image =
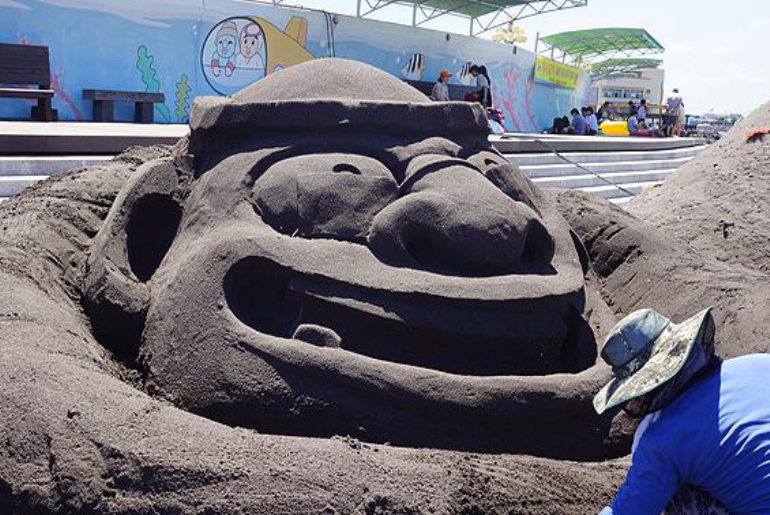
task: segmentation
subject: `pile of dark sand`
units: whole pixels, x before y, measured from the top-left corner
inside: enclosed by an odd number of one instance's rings
[[[694,249],[684,240],[673,235],[670,231],[658,228],[601,199],[577,191],[563,191],[556,194],[560,210],[586,245],[599,294],[616,316],[621,317],[637,309],[653,308],[677,323],[708,307],[712,307],[717,326],[717,350],[724,358],[770,350],[770,314],[766,307],[770,301],[770,282],[763,272],[737,264],[729,264]],[[605,335],[597,335],[597,340],[602,342]]]
[[[254,431],[229,427],[180,410],[155,399],[132,385],[135,379],[93,337],[80,303],[85,249],[102,224],[119,189],[143,161],[170,154],[168,149],[156,148],[128,152],[115,161],[49,180],[0,205],[0,414],[0,513],[196,513],[201,514],[278,513],[593,513],[609,501],[623,477],[627,462],[580,464],[521,456],[486,455],[368,445],[349,438],[316,439],[261,435]]]
[[[770,125],[770,106],[769,102],[733,128],[724,139],[711,146],[676,172],[661,185],[646,192],[633,200],[623,209],[579,192],[564,191],[556,194],[562,213],[582,239],[590,253],[592,267],[598,278],[601,295],[618,316],[640,308],[652,307],[678,322],[711,305],[717,324],[718,350],[725,358],[770,350],[770,312],[767,307],[770,296],[770,251],[770,180],[770,135],[747,141],[746,132],[753,128]]]
[[[628,204],[628,211],[639,218],[685,241],[695,251],[715,258],[729,265],[741,265],[770,274],[770,208],[770,134],[751,139],[747,138],[747,132],[760,127],[770,128],[770,103],[766,103],[732,129],[725,138],[712,145],[692,161],[682,167],[661,185],[644,193]]]
[[[133,150],[109,163],[49,180],[0,205],[0,410],[0,513],[509,513],[595,513],[610,501],[626,473],[627,459],[602,463],[575,463],[522,456],[478,454],[372,445],[345,437],[327,439],[272,436],[220,424],[170,406],[139,389],[134,371],[124,369],[94,338],[81,304],[86,252],[121,187],[144,161],[173,154],[168,148]],[[560,210],[587,247],[591,268],[587,294],[604,302],[597,309],[619,316],[642,307],[652,307],[678,321],[709,305],[714,306],[722,355],[733,356],[768,349],[770,284],[765,273],[766,196],[762,173],[768,158],[768,141],[748,143],[741,139],[746,127],[767,120],[768,106],[675,175],[667,184],[633,201],[629,212],[575,191],[554,194]]]

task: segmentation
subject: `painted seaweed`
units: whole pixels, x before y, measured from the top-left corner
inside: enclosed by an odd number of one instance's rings
[[[185,74],[181,74],[180,79],[176,84],[176,102],[175,104],[176,108],[175,113],[178,123],[188,123],[189,121],[190,103],[189,103],[191,88],[189,84],[188,76]]]
[[[136,68],[140,71],[142,80],[145,85],[145,91],[155,93],[161,92],[161,85],[157,78],[157,73],[153,66],[154,57],[150,55],[146,46],[143,45],[137,48],[137,57]],[[161,116],[165,122],[171,122],[171,114],[167,106],[159,103],[155,105],[155,109]]]

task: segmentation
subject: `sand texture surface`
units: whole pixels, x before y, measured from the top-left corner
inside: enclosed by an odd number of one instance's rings
[[[626,461],[584,464],[521,456],[466,453],[374,445],[351,438],[303,438],[259,434],[252,430],[233,428],[178,409],[141,391],[138,379],[95,340],[80,305],[80,286],[85,268],[82,253],[100,227],[120,187],[145,160],[169,154],[169,148],[133,151],[97,168],[71,173],[45,182],[0,206],[0,286],[4,293],[0,299],[0,437],[0,513],[208,514],[393,513],[590,513],[609,501],[625,473]]]
[[[697,252],[704,253],[730,265],[738,264],[766,273],[770,272],[770,212],[767,207],[770,202],[770,135],[746,138],[753,129],[770,128],[770,103],[766,103],[734,127],[725,138],[712,145],[692,161],[683,166],[660,186],[648,191],[631,202],[628,209],[634,215],[686,241]]]
[[[111,161],[46,180],[0,206],[0,514],[251,514],[596,513],[610,501],[626,474],[634,423],[616,410],[597,417],[590,400],[611,372],[597,357],[599,344],[617,319],[636,309],[651,306],[677,322],[708,306],[714,306],[719,354],[728,357],[768,350],[770,283],[767,279],[768,171],[770,139],[746,142],[745,130],[770,119],[768,105],[657,188],[635,199],[627,210],[577,192],[543,192],[489,145],[481,109],[473,105],[431,103],[395,79],[356,62],[320,60],[282,72],[229,98],[196,101],[190,135],[174,147],[133,148]]]

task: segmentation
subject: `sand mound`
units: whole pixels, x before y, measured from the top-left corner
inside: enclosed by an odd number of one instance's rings
[[[361,64],[321,60],[286,70],[229,99],[208,99],[195,115],[192,137],[173,148],[135,149],[106,164],[48,180],[0,206],[0,490],[0,513],[401,513],[595,513],[612,498],[629,462],[581,463],[499,453],[519,452],[563,458],[600,459],[627,451],[632,423],[615,413],[596,417],[590,399],[610,373],[596,358],[596,346],[617,316],[651,306],[678,321],[711,304],[718,324],[718,350],[727,357],[767,349],[769,287],[755,230],[747,228],[729,260],[712,258],[707,249],[717,245],[721,259],[730,247],[709,233],[712,213],[682,201],[669,185],[635,202],[633,209],[664,202],[644,221],[608,203],[572,192],[544,194],[489,146],[477,107],[429,104],[392,78]],[[691,172],[697,161],[675,179],[692,194],[729,212],[752,213],[764,224],[766,206],[744,188],[744,207],[711,183],[727,188],[729,176]],[[312,125],[297,117],[264,119],[282,104],[299,109],[317,94],[328,100],[368,98],[370,111],[360,112],[358,102],[337,102],[338,111],[317,111]],[[757,163],[741,153],[756,152],[767,162],[767,142],[745,145],[734,134],[708,152],[736,167]],[[449,130],[437,132],[435,114],[455,120]],[[400,110],[421,113],[408,127]],[[371,124],[371,112],[391,113]],[[701,234],[691,245],[686,230]]]
[[[299,66],[291,67],[257,82],[234,95],[235,104],[259,102],[330,100],[364,100],[370,102],[396,102],[429,103],[430,99],[419,91],[388,73],[364,63],[343,59],[316,59]]]
[[[146,160],[170,155],[168,150],[134,151],[97,167],[48,180],[0,206],[0,354],[0,501],[0,514],[69,514],[168,513],[193,514],[358,513],[362,514],[479,513],[593,513],[609,501],[624,474],[627,463],[579,464],[527,457],[457,453],[366,444],[349,437],[324,439],[271,436],[226,426],[169,406],[131,385],[137,378],[95,340],[79,303],[86,249],[99,229],[121,187]]]
[[[682,167],[661,185],[646,192],[629,203],[628,211],[643,220],[687,242],[691,248],[729,264],[738,264],[770,273],[770,254],[767,249],[770,238],[770,159],[770,134],[749,141],[745,133],[760,126],[770,127],[770,102],[757,110],[731,130],[726,137],[708,148],[693,160]]]
[[[577,191],[564,191],[557,194],[559,209],[586,245],[601,297],[619,317],[640,308],[653,308],[675,321],[681,321],[709,306],[714,307],[714,316],[717,323],[717,351],[724,357],[733,357],[749,353],[770,351],[770,316],[766,308],[770,299],[770,282],[763,272],[738,264],[726,263],[704,252],[692,248],[685,239],[679,238],[671,230],[658,228],[601,199]],[[692,220],[690,228],[700,228],[700,221]],[[669,216],[676,217],[676,209],[670,209]]]

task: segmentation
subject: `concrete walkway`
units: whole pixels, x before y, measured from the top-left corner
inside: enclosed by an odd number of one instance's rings
[[[596,194],[616,203],[626,202],[646,188],[653,187],[660,183],[706,148],[705,144],[669,150],[641,150],[618,152],[564,152],[560,155],[572,162],[566,161],[554,153],[510,153],[504,154],[509,160],[518,164],[523,172],[534,182],[542,187],[551,188],[576,189]]]
[[[111,123],[69,122],[28,122],[0,121],[0,154],[11,155],[30,155],[53,154],[57,155],[88,154],[116,154],[133,145],[172,144],[190,132],[187,125]]]
[[[583,137],[526,134],[509,134],[504,137],[493,136],[489,139],[505,157],[519,165],[523,172],[542,187],[577,189],[594,193],[619,203],[629,200],[633,194],[659,183],[705,148],[702,140],[685,138],[656,139],[652,138]],[[188,125],[143,125],[127,123],[74,123],[0,122],[0,201],[17,193],[39,181],[65,171],[97,164],[134,145],[173,144],[190,131]],[[539,139],[580,167],[569,163],[535,140]]]

